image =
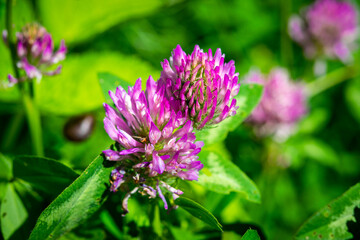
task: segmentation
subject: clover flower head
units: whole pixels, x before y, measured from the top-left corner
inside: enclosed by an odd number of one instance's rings
[[[54,53],[54,44],[51,35],[47,32],[45,28],[36,23],[31,23],[24,26],[21,32],[16,33],[16,42],[17,54],[19,61],[16,66],[25,71],[27,78],[40,80],[44,74],[49,76],[59,74],[61,70],[61,65],[57,66],[55,70],[51,70],[51,67],[64,59],[67,51],[64,40],[61,41],[59,49]],[[10,75],[8,77],[10,84],[14,84],[20,81],[24,81],[26,78],[17,79]],[[5,43],[8,44],[8,38],[6,30],[3,33],[3,38]]]
[[[191,121],[183,117],[181,112],[176,112],[172,109],[169,101],[165,96],[165,86],[160,86],[149,76],[145,93],[141,88],[141,82],[139,78],[133,87],[129,87],[127,93],[122,87],[118,87],[115,93],[109,92],[117,110],[104,103],[106,114],[104,121],[104,127],[110,138],[116,142],[113,148],[103,151],[108,161],[117,161],[117,167],[112,171],[111,190],[116,191],[120,189],[127,192],[123,202],[124,211],[127,212],[127,201],[131,195],[137,192],[152,198],[158,196],[163,200],[166,210],[168,206],[161,189],[166,190],[172,194],[174,199],[183,192],[170,186],[176,179],[197,180],[199,171],[203,166],[197,156],[203,146],[203,142],[196,142]]]
[[[186,54],[179,45],[174,49],[169,60],[165,59],[162,63],[163,68],[159,82],[159,86],[166,86],[166,95],[174,109],[179,110],[189,119],[193,122],[195,128],[200,129],[210,125],[219,123],[228,117],[236,114],[237,106],[234,97],[238,94],[240,85],[238,82],[238,73],[235,73],[234,60],[226,63],[224,59],[225,55],[221,53],[221,49],[217,49],[214,56],[210,48],[208,52],[204,52],[197,44],[190,55]]]
[[[304,86],[300,83],[292,82],[288,74],[284,69],[276,68],[271,71],[267,78],[257,71],[251,71],[245,79],[244,83],[257,83],[264,86],[264,90],[262,98],[258,105],[247,120],[248,122],[253,124],[257,132],[260,136],[275,134],[275,137],[284,138],[291,134],[296,124],[307,112],[305,91]]]
[[[306,57],[311,58],[315,58],[322,56],[332,59],[339,59],[344,62],[351,60],[351,51],[356,48],[355,42],[358,36],[358,27],[357,12],[354,6],[350,2],[335,0],[317,0],[314,4],[308,7],[301,16],[294,16],[290,18],[289,25],[289,33],[291,37],[303,47]]]

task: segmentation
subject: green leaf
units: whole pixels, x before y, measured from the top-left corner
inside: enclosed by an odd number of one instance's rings
[[[302,139],[298,146],[301,150],[301,154],[306,157],[308,157],[321,163],[325,165],[334,167],[338,166],[339,162],[339,159],[335,151],[326,143],[318,139],[312,138],[302,138]]]
[[[259,102],[261,98],[263,89],[262,85],[254,84],[242,84],[239,93],[235,98],[237,101],[237,105],[239,108],[236,115],[228,118],[216,126],[207,128],[196,133],[197,140],[204,141],[205,145],[223,141],[227,136],[229,131],[233,131],[237,127],[246,119]]]
[[[11,160],[7,157],[3,155],[0,152],[0,181],[6,181],[6,182],[10,180],[13,176],[12,172],[13,164]]]
[[[105,199],[105,195],[106,191],[109,191],[109,179],[112,168],[110,167],[104,167],[104,159],[102,156],[98,156],[81,175],[52,202],[41,214],[30,236],[29,240],[38,239],[56,239],[81,224],[95,212],[99,209]]]
[[[5,195],[8,183],[6,182],[0,182],[0,204],[2,200]],[[1,208],[1,203],[0,206]]]
[[[40,12],[40,18],[47,28],[48,31],[52,33],[56,43],[60,41],[60,39],[65,39],[66,43],[77,43],[87,39],[90,37],[103,32],[109,28],[114,26],[118,23],[134,17],[143,16],[154,11],[162,5],[163,1],[159,0],[147,1],[128,1],[124,0],[112,1],[84,0],[69,0],[55,1],[41,0],[37,2]]]
[[[355,118],[360,124],[360,104],[359,106],[360,98],[360,78],[356,78],[348,82],[345,91],[345,98],[349,109],[351,114],[355,117]]]
[[[113,102],[109,95],[109,92],[110,90],[114,92],[118,86],[120,86],[126,90],[129,88],[127,87],[132,85],[129,83],[110,73],[105,73],[101,72],[103,73],[98,73],[98,77],[100,85],[106,101],[108,104],[112,104]]]
[[[124,234],[120,231],[116,223],[110,214],[107,210],[103,210],[100,215],[100,219],[101,219],[103,223],[105,228],[115,237],[118,239],[122,239],[124,238]]]
[[[175,204],[178,205],[185,210],[195,217],[203,221],[218,230],[222,231],[222,227],[221,225],[215,217],[209,211],[199,204],[192,200],[188,198],[182,197],[180,197],[175,200]]]
[[[353,236],[347,230],[346,222],[348,221],[355,220],[354,215],[353,217],[355,207],[360,207],[360,182],[347,191],[341,196],[331,202],[327,205],[305,222],[303,226],[299,230],[296,235],[295,239],[304,239],[308,240],[315,239],[349,239]]]
[[[210,190],[221,193],[227,194],[233,191],[238,192],[243,194],[246,199],[253,202],[260,203],[261,201],[260,193],[254,182],[243,172],[233,163],[227,157],[225,154],[221,154],[221,149],[214,151],[214,149],[209,150],[209,147],[200,151],[199,158],[204,165],[204,168],[200,172],[198,183],[203,186]]]
[[[80,55],[73,55],[68,57],[63,63],[62,73],[58,75],[42,79],[41,84],[36,84],[36,101],[41,111],[62,115],[75,115],[89,112],[101,107],[105,99],[98,80],[97,72],[108,72],[117,76],[132,85],[137,79],[141,77],[144,85],[147,78],[151,75],[156,79],[160,72],[154,70],[149,64],[135,57],[123,55],[116,53],[105,52],[97,53],[93,52]]]
[[[247,230],[245,234],[242,236],[241,240],[260,240],[260,238],[256,230],[248,229],[250,230]]]
[[[298,133],[303,134],[315,134],[313,133],[318,132],[321,130],[327,125],[327,121],[329,120],[329,112],[327,109],[318,107],[316,109],[312,109],[308,116],[299,122],[299,128]]]
[[[30,183],[33,187],[54,195],[58,195],[78,177],[78,174],[71,169],[57,161],[52,159],[30,156],[22,156],[14,158],[14,176]]]
[[[14,232],[24,223],[28,216],[28,214],[21,200],[17,194],[12,184],[8,184],[7,186],[5,195],[1,203],[1,229],[3,236],[5,240],[9,239]]]
[[[60,237],[59,240],[103,240],[107,238],[105,231],[101,229],[97,228],[89,230],[83,230],[79,232],[70,232]]]

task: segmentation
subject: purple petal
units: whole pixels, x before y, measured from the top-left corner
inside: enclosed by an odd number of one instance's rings
[[[151,143],[155,145],[157,143],[161,136],[161,132],[152,121],[150,130],[149,135],[149,139]]]
[[[157,153],[154,152],[152,156],[153,156],[152,165],[152,170],[156,171],[157,173],[162,174],[164,172],[165,168],[165,164],[163,160],[159,157]]]
[[[142,162],[140,163],[139,163],[133,166],[133,168],[143,168],[149,166],[150,162]]]
[[[183,171],[178,172],[178,176],[183,179],[190,180],[190,181],[193,180],[198,180],[198,171],[196,170],[189,170],[185,172]]]
[[[55,75],[60,74],[62,67],[60,64],[56,69],[52,71],[44,72],[44,75],[51,76]]]
[[[11,86],[17,83],[18,83],[18,79],[17,79],[10,74],[9,73],[8,78],[9,82]]]
[[[168,205],[166,200],[163,194],[162,193],[162,192],[159,186],[159,184],[158,182],[156,188],[160,198],[161,198],[164,203],[164,207],[167,211],[168,208]]]
[[[162,135],[165,139],[170,137],[172,135],[174,128],[173,126],[174,122],[173,124],[173,119],[170,119],[163,129],[162,131]]]
[[[7,30],[3,30],[2,33],[2,38],[5,44],[8,45],[8,34]]]
[[[51,62],[55,64],[56,63],[65,59],[65,54],[66,56],[67,49],[65,45],[65,41],[63,40],[61,40],[60,46],[58,50],[53,56],[51,60]]]
[[[120,151],[119,154],[120,155],[127,155],[139,152],[145,152],[144,148],[131,148],[133,149],[128,149]]]
[[[119,152],[111,150],[112,149],[110,149],[102,151],[104,155],[105,155],[107,160],[112,161],[118,161],[122,160],[126,158],[126,156],[121,156],[120,157]]]
[[[27,59],[25,58],[24,58],[18,63],[18,67],[24,69],[27,75],[30,79],[35,79],[33,78],[40,79],[41,79],[42,76],[40,71],[34,66],[28,63]]]
[[[105,111],[106,115],[118,128],[123,130],[129,134],[131,133],[131,129],[129,127],[125,122],[119,115],[117,111],[115,111],[112,107],[105,103],[103,104]]]
[[[39,39],[37,39],[32,46],[31,49],[32,56],[36,58],[41,54],[42,50],[42,41]]]
[[[124,213],[121,215],[124,216],[129,212],[128,209],[128,201],[132,194],[134,194],[138,189],[138,187],[135,188],[130,192],[127,193],[124,198],[122,204],[122,206]]]
[[[50,34],[45,34],[43,38],[43,45],[42,60],[43,62],[47,62],[50,61],[53,53],[53,49],[54,47],[52,39]]]
[[[104,126],[105,130],[111,139],[115,141],[118,141],[118,131],[115,126],[111,121],[109,118],[105,117],[103,121],[104,122]]]
[[[137,141],[130,135],[126,132],[121,129],[118,129],[118,142],[123,146],[128,149],[135,147],[143,147],[143,144]]]
[[[24,57],[27,53],[26,47],[24,46],[24,42],[20,41],[19,41],[17,45],[17,53],[19,57],[20,58]]]

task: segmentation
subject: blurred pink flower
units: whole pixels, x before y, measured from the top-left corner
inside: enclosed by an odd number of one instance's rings
[[[331,0],[317,0],[314,4],[310,6],[299,16],[294,16],[290,18],[289,25],[289,33],[291,37],[303,47],[306,57],[313,58],[324,56],[331,59],[337,58],[344,62],[351,60],[351,51],[356,48],[355,42],[358,37],[358,21],[356,8],[350,3],[345,1]]]
[[[267,77],[263,76],[260,72],[252,71],[245,77],[244,83],[257,83],[264,86],[264,90],[262,98],[259,104],[255,109],[247,120],[250,123],[254,125],[258,134],[263,136],[273,134],[286,136],[290,134],[295,124],[307,113],[306,100],[307,100],[304,87],[301,83],[292,82],[286,70],[279,68],[273,69]]]
[[[58,51],[54,52],[54,46],[52,38],[45,28],[35,23],[31,24],[27,24],[22,30],[16,34],[17,42],[16,40],[17,55],[19,59],[17,66],[25,71],[27,78],[40,80],[43,75],[55,75],[60,73],[61,69],[61,65],[57,66],[55,69],[51,70],[52,66],[65,59],[65,55],[67,50],[63,39],[61,42]],[[26,79],[17,79],[10,75],[7,76],[11,85]],[[6,30],[2,33],[5,44],[8,44],[8,38]]]

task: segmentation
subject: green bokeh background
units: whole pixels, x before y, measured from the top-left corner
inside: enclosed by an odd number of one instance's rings
[[[53,36],[56,47],[64,38],[69,50],[63,64],[63,72],[59,76],[44,78],[36,87],[36,101],[42,113],[45,156],[59,160],[80,172],[103,150],[112,144],[102,127],[103,112],[102,105],[105,99],[98,83],[98,73],[105,72],[114,74],[131,84],[140,77],[145,81],[150,74],[155,79],[159,79],[161,68],[160,62],[169,56],[178,43],[189,54],[197,43],[203,50],[221,48],[226,61],[234,60],[241,78],[254,68],[267,73],[274,67],[281,66],[287,68],[293,79],[300,79],[308,83],[316,80],[312,72],[313,61],[305,59],[299,46],[292,42],[287,33],[287,20],[292,15],[313,1],[268,0],[234,1],[198,0],[186,1],[170,0],[132,1],[118,0],[91,1],[79,0],[15,0],[13,8],[14,29],[18,30],[28,21],[39,21]],[[258,226],[262,235],[269,239],[291,239],[303,222],[319,209],[360,180],[360,77],[353,77],[309,99],[309,114],[300,122],[298,132],[285,141],[277,142],[270,138],[260,139],[255,136],[250,126],[243,124],[228,135],[224,143],[219,146],[224,154],[244,171],[259,187],[262,197],[262,204],[249,203],[240,194],[232,193],[225,195],[209,191],[194,183],[185,186],[191,196],[211,211],[224,226],[225,231],[222,235],[214,233],[212,238],[241,239],[238,233],[250,226]],[[80,143],[69,142],[63,135],[64,124],[72,116],[86,113],[93,114],[96,120],[95,128],[89,139]],[[16,87],[0,91],[0,137],[5,136],[8,124],[12,121],[12,114],[20,109],[19,96]],[[198,238],[203,239],[212,236],[199,234],[201,223],[193,219],[188,224],[185,213],[180,210],[176,215],[181,227],[170,227],[174,236],[186,236],[190,239]],[[17,142],[2,152],[9,155],[30,154],[31,150],[27,127],[24,121]],[[5,81],[7,74],[12,72],[9,52],[5,45],[0,42],[0,79]],[[132,220],[145,227],[150,221],[140,213],[140,202],[132,201],[129,208],[135,213],[125,221],[131,229]],[[0,0],[0,30],[5,28],[5,0]],[[327,72],[331,72],[344,67],[342,63],[329,60]],[[92,235],[99,238],[116,239],[107,229]],[[112,215],[120,214],[114,206],[121,201],[114,198],[109,206],[114,207]],[[359,52],[354,52],[354,66],[359,66]],[[71,233],[68,239],[77,239],[77,234]],[[170,223],[175,214],[167,217]]]

